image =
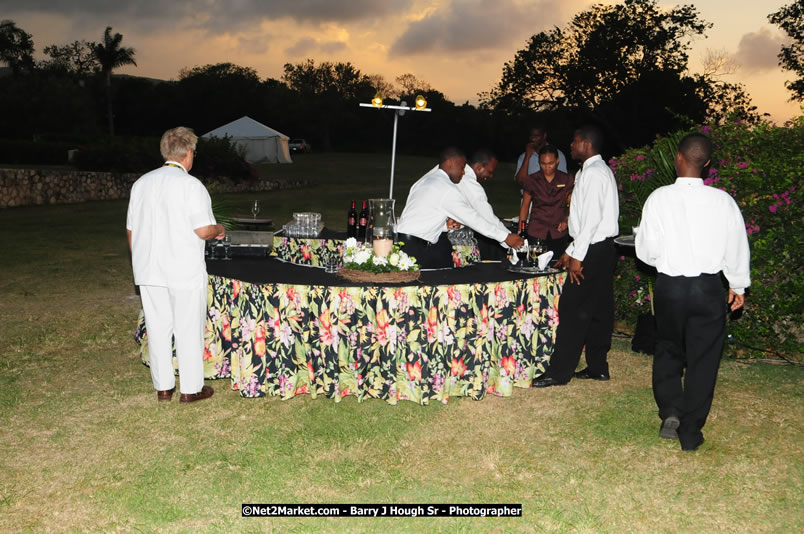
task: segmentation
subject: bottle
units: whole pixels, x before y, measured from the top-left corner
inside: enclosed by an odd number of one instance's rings
[[[527,231],[526,222],[524,221],[520,221],[519,226],[519,236],[523,238],[523,239],[527,244],[528,240],[528,235]]]
[[[368,222],[367,203],[365,199],[362,204],[362,208],[359,215],[358,227],[357,240],[365,240]]]
[[[347,237],[357,237],[358,227],[358,222],[356,208],[356,204],[355,200],[351,200],[351,207],[348,213],[347,230]]]
[[[524,241],[523,249],[519,249],[524,251],[523,257],[519,258],[522,260],[521,267],[530,267],[531,265],[529,256],[528,237],[526,221],[520,221],[519,226],[520,226],[519,235]]]

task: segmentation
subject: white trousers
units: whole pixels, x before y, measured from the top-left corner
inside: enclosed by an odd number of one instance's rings
[[[144,314],[149,347],[150,369],[155,390],[169,390],[175,387],[175,377],[172,353],[172,339],[175,338],[181,394],[192,394],[201,391],[204,384],[203,355],[204,345],[204,333],[207,311],[207,287],[205,279],[203,286],[191,289],[178,289],[156,286],[140,286],[140,291]]]

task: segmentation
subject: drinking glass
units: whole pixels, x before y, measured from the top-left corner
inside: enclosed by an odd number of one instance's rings
[[[326,273],[333,274],[337,274],[338,270],[339,262],[339,256],[337,252],[328,250],[322,251],[322,258],[325,270]]]
[[[538,258],[541,253],[541,249],[536,246],[532,246],[529,251],[531,263],[532,265],[537,266],[538,264]]]
[[[260,211],[260,207],[259,202],[260,201],[256,200],[252,203],[251,212],[254,218],[258,215]]]
[[[529,244],[526,240],[525,243],[517,250],[520,261],[519,267],[526,268],[530,266],[530,258],[529,254],[530,248]]]
[[[231,260],[230,254],[231,238],[228,234],[222,240],[223,244],[224,254],[223,260]]]

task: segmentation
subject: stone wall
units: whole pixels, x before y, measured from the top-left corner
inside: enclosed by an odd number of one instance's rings
[[[137,173],[123,173],[59,170],[16,169],[0,168],[0,208],[47,204],[76,203],[93,200],[109,200],[127,198],[132,185],[141,174]],[[217,192],[255,192],[306,186],[310,183],[305,180],[265,180],[236,184],[226,179],[221,179],[211,186]]]

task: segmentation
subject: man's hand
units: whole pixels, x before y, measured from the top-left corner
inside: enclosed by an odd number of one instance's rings
[[[557,227],[557,231],[560,233],[562,233],[568,228],[568,224],[567,221],[563,221],[559,223]]]
[[[584,277],[582,273],[583,268],[581,260],[570,257],[568,267],[567,267],[570,279],[574,283],[580,285],[581,281]]]
[[[730,310],[734,311],[744,306],[745,294],[738,294],[733,290],[729,288],[728,295],[728,302],[730,306]]]
[[[447,223],[446,221],[447,229],[449,230],[462,228],[462,224],[458,222],[451,218],[447,218]]]
[[[522,237],[514,233],[510,233],[505,239],[505,243],[516,250],[523,246],[524,242]]]
[[[226,230],[222,224],[217,224],[213,225],[209,225],[194,229],[195,234],[201,239],[206,241],[213,238],[218,239],[223,239],[226,234]]]
[[[578,284],[584,277],[582,273],[583,266],[581,261],[571,257],[565,252],[556,262],[555,266],[560,269],[565,268],[568,270],[571,282]]]

